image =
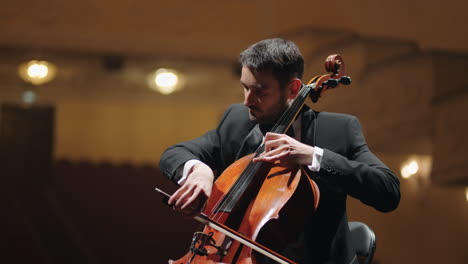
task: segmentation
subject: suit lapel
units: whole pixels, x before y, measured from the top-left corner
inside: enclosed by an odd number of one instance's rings
[[[245,156],[246,155],[253,153],[261,143],[263,139],[263,136],[259,128],[260,127],[257,123],[251,130],[242,143],[235,160],[237,160]]]
[[[317,120],[314,120],[319,113],[314,111],[306,105],[304,105],[301,111],[302,113],[301,141],[309,145],[313,146],[317,143],[316,140],[315,129],[314,124]],[[263,139],[263,135],[261,132],[258,123],[252,127],[252,128],[248,135],[244,139],[238,152],[235,161],[245,156],[254,152],[261,143]]]
[[[303,113],[302,117],[301,140],[302,142],[312,146],[316,146],[317,142],[316,141],[316,134],[315,128],[316,130],[315,124],[316,120],[315,119],[318,115],[320,113],[314,111],[306,105],[302,108]]]

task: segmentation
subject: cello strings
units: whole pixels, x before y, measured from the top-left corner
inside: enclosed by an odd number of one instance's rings
[[[250,162],[246,169],[241,174],[234,185],[227,194],[217,201],[217,202],[210,212],[210,216],[217,221],[221,220],[222,214],[221,214],[223,207],[233,208],[243,194],[247,189],[256,173],[263,164],[263,162],[257,163]],[[303,88],[300,91],[299,96],[295,98],[291,105],[280,118],[271,131],[277,133],[286,133],[287,129],[292,125],[294,117],[298,114],[298,112],[303,105],[305,100],[310,92],[310,88]],[[255,157],[261,154],[265,149],[264,143],[262,143],[255,152]],[[206,244],[208,237],[203,237],[203,244]],[[198,262],[198,257],[195,261]],[[278,131],[280,129],[283,131]],[[259,188],[260,191],[261,186]]]
[[[216,204],[212,209],[210,213],[210,217],[215,210],[214,216],[219,215],[215,218],[221,219],[221,210],[226,203],[230,207],[234,206],[241,196],[247,189],[256,173],[255,173],[264,162],[261,162],[254,164],[251,160],[247,166],[233,186],[223,198],[219,199]],[[316,88],[314,86],[320,78],[318,78],[314,84],[306,86],[302,85],[299,96],[295,98],[291,105],[280,118],[271,131],[285,134],[294,121],[294,119],[298,114],[302,107],[311,90]],[[262,142],[255,152],[254,158],[256,157],[264,151],[265,146]],[[194,257],[187,262],[191,263]],[[204,244],[208,238],[204,238]],[[195,263],[199,262],[198,257]],[[260,192],[261,187],[260,185],[259,190]],[[281,129],[281,131],[277,130]]]
[[[307,87],[300,90],[299,96],[295,99],[291,105],[280,118],[271,131],[278,133],[286,133],[286,126],[292,123],[294,117],[302,106],[307,96],[311,89]],[[227,205],[233,205],[236,201],[239,197],[241,193],[247,187],[246,185],[250,184],[253,172],[259,169],[258,166],[252,166],[252,164],[255,165],[255,164],[251,162],[241,175],[237,183],[231,188],[232,192],[228,192],[227,196],[232,195],[237,199],[222,199],[216,206],[223,206],[227,200],[231,202]],[[256,156],[260,154],[263,150],[264,145],[262,143],[256,150]],[[278,131],[279,128],[285,131]]]
[[[246,169],[241,175],[239,179],[231,189],[226,196],[228,196],[217,203],[220,205],[219,209],[223,208],[220,206],[227,204],[228,208],[232,208],[240,198],[252,181],[253,178],[258,170],[263,164],[263,162],[258,163],[254,163],[250,162]],[[285,133],[287,129],[293,122],[294,117],[295,117],[302,106],[308,94],[308,89],[301,89],[300,96],[294,100],[290,107],[281,117],[272,130],[274,132]],[[262,143],[256,150],[256,156],[263,152],[265,145]],[[281,129],[284,131],[277,131]],[[221,217],[221,214],[218,215]],[[259,191],[261,187],[260,185]],[[230,199],[228,198],[233,197]]]
[[[231,207],[235,204],[252,180],[253,176],[258,169],[261,165],[261,163],[256,163],[250,162],[249,164],[237,181],[228,193],[223,199],[220,199],[214,208],[214,210],[220,210],[227,202],[227,207]],[[310,91],[309,87],[301,89],[298,97],[294,99],[291,105],[284,113],[280,118],[271,131],[278,133],[285,133],[287,129],[293,121],[294,116],[295,117],[302,106]],[[255,152],[257,157],[264,150],[264,144],[262,143]],[[234,198],[229,198],[232,196]],[[281,131],[277,130],[281,129]]]

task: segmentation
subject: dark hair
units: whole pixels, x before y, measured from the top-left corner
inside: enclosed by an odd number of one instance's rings
[[[273,39],[266,39],[252,45],[240,54],[239,60],[241,65],[260,71],[266,71],[271,70],[273,74],[280,83],[281,87],[285,87],[293,77],[301,79],[304,71],[304,59],[297,46],[293,42],[279,38],[275,38]]]

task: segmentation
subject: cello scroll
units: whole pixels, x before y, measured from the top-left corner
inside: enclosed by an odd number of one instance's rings
[[[316,103],[321,96],[327,89],[336,88],[340,84],[347,85],[351,84],[351,78],[348,76],[344,76],[345,70],[345,65],[344,61],[340,55],[336,54],[332,55],[329,55],[326,60],[324,65],[326,70],[329,74],[316,76],[310,80],[306,86],[313,86],[309,96],[312,102]]]

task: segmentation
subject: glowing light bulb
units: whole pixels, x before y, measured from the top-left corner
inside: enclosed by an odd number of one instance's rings
[[[167,95],[172,93],[176,91],[179,87],[179,77],[176,71],[169,69],[163,68],[161,68],[149,76],[149,84],[151,89],[155,90],[162,94]]]
[[[42,78],[46,77],[49,71],[47,65],[41,64],[33,64],[29,66],[27,70],[27,74],[32,78]]]
[[[405,165],[401,168],[401,176],[406,179],[407,179],[414,175],[418,172],[419,168],[419,166],[417,162],[415,161],[411,161],[411,162]]]
[[[161,72],[163,73],[158,73],[156,76],[155,81],[158,86],[165,87],[173,87],[177,84],[178,80],[178,79],[177,75],[171,72]]]
[[[418,172],[419,168],[419,166],[417,162],[416,161],[412,161],[408,166],[408,170],[410,174],[416,174]]]
[[[40,85],[50,81],[55,77],[56,67],[52,63],[45,61],[30,60],[29,62],[21,64],[18,69],[18,72],[21,78],[25,81],[31,83],[35,85]]]

